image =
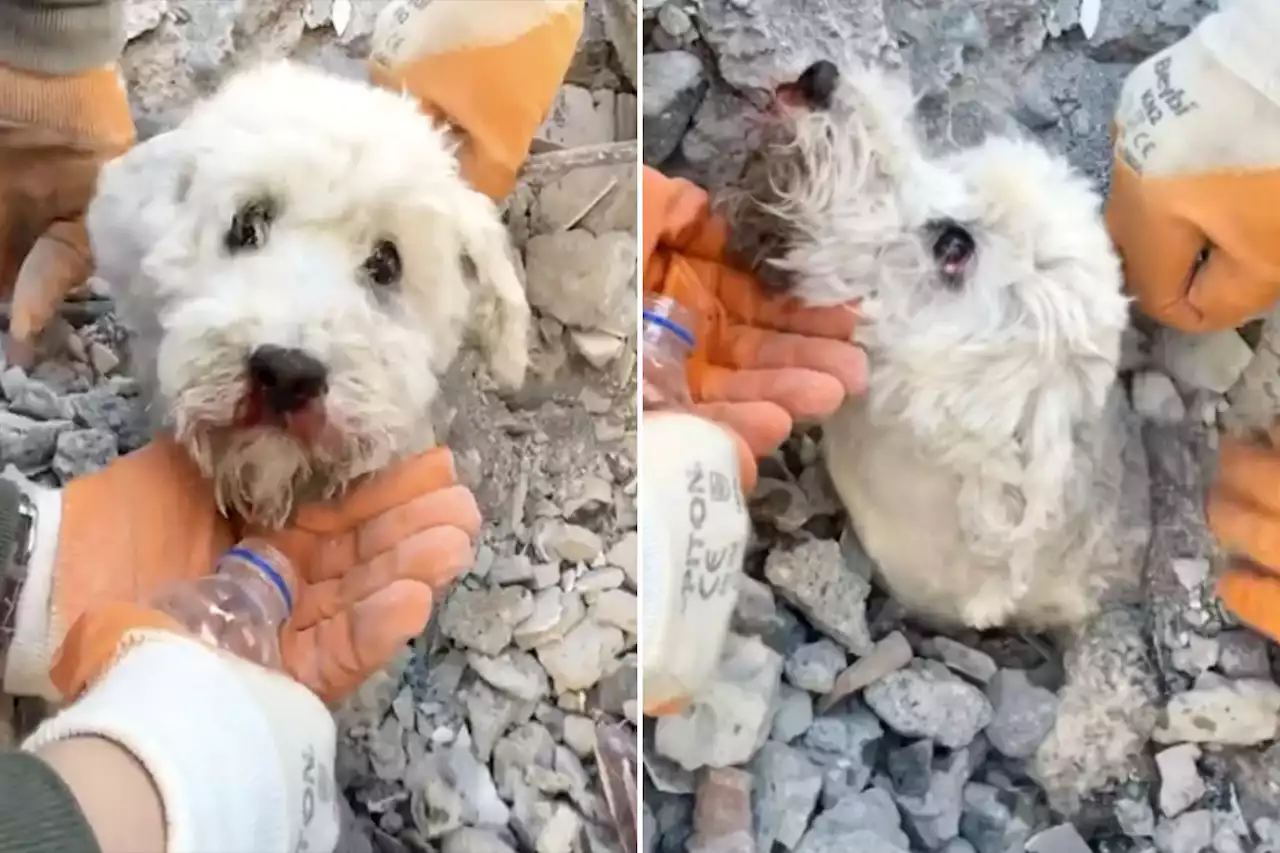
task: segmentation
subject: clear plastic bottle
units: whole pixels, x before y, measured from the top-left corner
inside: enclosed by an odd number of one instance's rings
[[[645,410],[689,410],[692,406],[686,370],[686,363],[695,343],[694,330],[694,314],[688,309],[668,296],[648,295],[644,299],[641,348],[642,368],[642,402]]]
[[[283,669],[279,636],[281,628],[292,612],[294,575],[288,559],[265,541],[250,538],[242,541],[219,557],[214,573],[193,581],[177,582],[162,589],[151,602],[153,606],[171,616],[200,640],[230,652],[246,660],[274,669]]]
[[[739,481],[737,448],[733,437],[718,425],[693,413],[685,365],[694,344],[692,313],[666,296],[647,299],[643,311],[642,356],[645,420],[641,446],[642,503],[641,546],[642,638],[642,689],[644,714],[656,717],[680,712],[713,679],[728,632],[749,535],[749,520]]]

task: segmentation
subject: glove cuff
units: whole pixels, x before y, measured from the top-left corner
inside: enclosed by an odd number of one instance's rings
[[[59,76],[42,74],[0,64],[0,119],[94,144],[112,153],[124,152],[135,141],[135,128],[128,103],[124,82],[115,66],[106,66],[71,75]]]
[[[1280,4],[1272,0],[1235,0],[1226,9],[1208,16],[1198,26],[1196,35],[1207,52],[1228,71],[1258,91],[1274,104],[1280,105],[1280,70],[1275,61],[1276,42],[1280,40]]]
[[[117,61],[125,44],[124,3],[113,0],[97,0],[97,2],[55,3],[11,2],[0,3],[0,63],[55,75],[71,74]]]
[[[11,695],[38,696],[54,702],[61,697],[48,677],[54,650],[51,634],[51,611],[54,574],[62,512],[61,492],[32,484],[11,468],[6,470],[0,477],[14,484],[28,496],[34,505],[35,515],[32,546],[22,581],[9,587],[15,593],[16,605],[6,650],[4,633],[0,633],[0,686]]]
[[[40,726],[21,747],[32,753],[56,741],[89,735],[112,740],[134,755],[151,776],[164,806],[168,852],[331,849],[337,838],[332,793],[312,789],[319,785],[333,791],[332,766],[322,760],[304,764],[302,749],[292,762],[284,757],[281,741],[316,743],[332,754],[334,736],[332,719],[316,697],[288,679],[230,657],[193,640],[158,631],[140,631],[123,639],[116,661],[80,699]],[[332,839],[317,838],[309,825],[332,820]],[[286,715],[292,731],[281,734],[279,724]],[[327,799],[333,819],[322,809]],[[311,846],[328,839],[330,846]]]

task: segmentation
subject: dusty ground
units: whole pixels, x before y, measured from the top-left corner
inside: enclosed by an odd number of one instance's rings
[[[1148,543],[1145,562],[1147,602],[1136,614],[1161,681],[1160,736],[1149,746],[1150,765],[1096,799],[1072,824],[1052,812],[1028,771],[1027,758],[1054,722],[1063,662],[1046,638],[970,632],[942,637],[915,624],[877,589],[866,557],[845,532],[845,518],[817,462],[815,434],[797,436],[765,466],[753,507],[755,542],[721,673],[690,713],[645,727],[645,841],[649,851],[836,853],[942,850],[951,853],[1127,851],[1187,853],[1280,850],[1280,657],[1275,646],[1227,618],[1210,594],[1216,556],[1201,513],[1205,468],[1230,391],[1251,359],[1256,334],[1231,332],[1194,339],[1144,327],[1130,336],[1122,382],[1142,423],[1148,498],[1132,532]],[[1012,129],[1035,135],[1105,187],[1110,169],[1107,129],[1120,83],[1136,63],[1184,35],[1217,4],[1203,0],[980,0],[643,0],[643,150],[646,163],[713,187],[734,181],[758,125],[751,90],[792,80],[814,61],[855,55],[911,74],[931,140],[940,147],[971,144],[986,134]],[[746,811],[750,830],[726,834],[724,812]]]
[[[598,781],[595,720],[614,725],[633,741],[636,716],[635,306],[636,168],[625,166],[577,170],[551,182],[521,186],[508,202],[507,217],[537,314],[534,368],[523,391],[506,399],[496,396],[473,354],[464,354],[447,378],[437,407],[439,434],[455,451],[463,478],[476,490],[486,521],[476,569],[460,581],[423,637],[341,709],[340,782],[351,803],[342,850],[573,853],[620,850]],[[360,78],[373,20],[386,0],[226,0],[129,0],[129,42],[123,64],[140,133],[143,139],[177,123],[192,100],[211,90],[228,71],[257,59],[290,56]],[[0,464],[14,464],[33,479],[56,484],[93,471],[145,441],[139,400],[121,358],[123,336],[104,302],[76,310],[46,337],[43,358],[30,373],[0,365]],[[539,149],[569,148],[636,139],[635,26],[614,3],[592,3],[577,57],[553,113],[540,133]],[[13,714],[4,699],[0,724]]]

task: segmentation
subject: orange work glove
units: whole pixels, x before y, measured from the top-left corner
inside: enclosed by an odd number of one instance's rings
[[[1190,332],[1233,328],[1267,311],[1280,294],[1280,209],[1268,201],[1280,194],[1280,91],[1274,54],[1280,35],[1280,5],[1273,0],[1237,0],[1206,19],[1184,39],[1140,64],[1124,83],[1116,116],[1114,172],[1106,210],[1107,225],[1122,257],[1127,284],[1143,311],[1157,320]]]
[[[767,455],[787,437],[795,420],[819,419],[833,413],[849,395],[862,392],[868,370],[865,353],[851,342],[857,315],[851,306],[806,308],[793,299],[767,295],[753,277],[726,264],[727,223],[711,213],[706,192],[685,180],[670,179],[646,167],[643,178],[643,284],[645,292],[669,295],[696,316],[695,345],[687,367],[691,395],[700,413],[735,430],[756,457]]]
[[[293,526],[272,532],[240,528],[217,513],[212,490],[182,449],[164,437],[95,474],[73,480],[63,491],[27,486],[36,508],[35,540],[18,600],[4,672],[5,692],[60,698],[69,676],[60,685],[50,678],[50,666],[70,627],[83,612],[114,602],[144,605],[167,583],[210,574],[219,555],[244,535],[262,536],[290,558],[299,584],[294,612],[281,642],[289,672],[328,701],[334,701],[388,661],[403,643],[420,632],[429,617],[432,592],[470,564],[480,516],[470,492],[457,483],[450,452],[442,447],[404,462],[358,486],[336,503],[300,508]],[[63,657],[64,671],[81,675],[105,662],[84,648]],[[95,654],[110,657],[105,646]]]
[[[1226,607],[1242,621],[1280,643],[1280,443],[1280,427],[1272,427],[1269,446],[1245,439],[1223,436],[1219,447],[1218,466],[1208,505],[1208,520],[1220,546],[1235,557],[1232,565],[1218,581],[1217,592]]]
[[[31,362],[35,338],[47,324],[67,294],[87,280],[93,266],[82,216],[93,193],[100,164],[127,150],[134,143],[135,131],[123,84],[114,66],[68,76],[47,76],[0,66],[0,298],[13,300],[8,351],[10,361],[26,365]]]
[[[528,155],[535,132],[547,117],[575,53],[582,29],[584,0],[394,0],[379,13],[372,40],[369,77],[377,85],[414,95],[427,115],[451,125],[461,138],[459,156],[463,175],[479,190],[497,201],[508,196]]]

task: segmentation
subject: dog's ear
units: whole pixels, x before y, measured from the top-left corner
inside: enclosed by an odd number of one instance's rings
[[[103,166],[99,175],[95,195],[86,212],[86,225],[98,275],[110,296],[127,300],[129,293],[140,285],[142,263],[178,218],[178,209],[185,199],[194,170],[194,155],[182,130],[174,130],[153,137]]]
[[[451,221],[455,223],[463,253],[462,262],[474,288],[475,297],[471,308],[470,327],[471,336],[486,353],[489,368],[503,390],[515,390],[522,386],[528,366],[531,312],[517,266],[517,260],[507,232],[489,199],[469,189],[449,212]]]

